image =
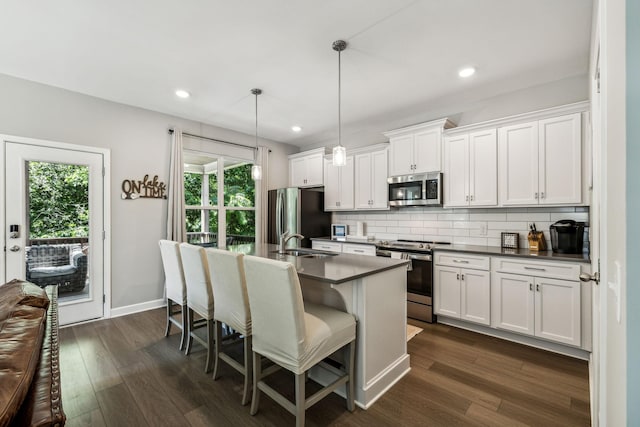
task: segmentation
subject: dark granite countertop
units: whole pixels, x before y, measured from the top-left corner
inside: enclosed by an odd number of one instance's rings
[[[308,258],[277,254],[278,245],[269,244],[245,244],[232,247],[228,250],[270,259],[280,260],[290,262],[295,266],[299,276],[303,278],[308,278],[335,284],[342,283],[406,265],[407,261],[382,257],[366,256],[341,253],[337,254],[329,252],[324,253],[335,255],[322,258]],[[321,254],[324,251],[312,250]]]
[[[318,237],[310,238],[310,240],[325,241],[338,243],[359,244],[371,245],[375,246],[378,240],[369,240],[365,237],[347,236],[347,240],[341,241],[332,239],[328,236],[326,237]]]
[[[517,249],[511,249],[489,246],[459,245],[451,244],[453,245],[435,245],[434,251],[462,252],[496,256],[503,256],[536,259],[547,261],[565,261],[587,263],[591,263],[588,254],[567,254],[555,253],[551,251],[532,251],[527,248]]]

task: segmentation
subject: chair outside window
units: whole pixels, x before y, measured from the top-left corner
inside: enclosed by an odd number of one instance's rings
[[[187,290],[187,304],[188,312],[187,323],[188,331],[187,335],[186,354],[190,354],[193,338],[207,348],[207,358],[205,366],[205,373],[210,372],[212,368],[214,347],[214,297],[204,248],[186,243],[180,243],[180,249]],[[201,327],[207,327],[207,335],[205,340],[200,337],[194,331]],[[196,321],[194,313],[201,318]]]
[[[252,326],[244,270],[243,254],[217,249],[209,248],[205,250],[214,293],[214,317],[216,321],[215,338],[215,360],[213,378],[217,379],[219,371],[219,362],[222,360],[244,375],[244,388],[242,400],[244,406],[249,402],[250,384],[252,372],[251,357]],[[229,355],[223,351],[223,334],[222,327],[223,323],[241,335],[244,342],[244,363],[240,364]]]
[[[180,351],[185,348],[187,331],[187,318],[188,314],[186,286],[178,242],[166,240],[160,240],[159,243],[165,276],[165,286],[167,301],[167,323],[165,336],[169,336],[172,324],[178,327],[181,331]],[[173,316],[180,313],[181,317],[180,323]],[[180,311],[174,311],[174,304],[180,307]]]
[[[296,416],[296,426],[303,426],[305,422],[305,410],[340,386],[346,384],[346,404],[349,411],[354,411],[354,360],[356,329],[356,323],[353,315],[325,306],[303,302],[299,279],[294,266],[290,263],[249,256],[244,256],[245,272],[252,319],[254,388],[252,399],[251,414],[257,413],[261,390],[290,412]],[[343,371],[325,363],[325,368],[339,375],[335,381],[308,398],[305,394],[305,384],[306,374],[309,369],[343,347],[347,348]],[[262,373],[260,354],[295,374],[295,403],[291,402],[263,381],[264,377],[270,373]]]

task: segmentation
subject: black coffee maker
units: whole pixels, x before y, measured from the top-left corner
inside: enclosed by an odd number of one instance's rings
[[[584,235],[586,223],[582,222],[577,222],[573,220],[566,219],[564,220],[560,220],[550,226],[550,233],[553,252],[568,254],[581,254],[583,250]]]

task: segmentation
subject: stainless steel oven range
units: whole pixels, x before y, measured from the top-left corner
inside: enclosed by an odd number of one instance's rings
[[[406,259],[410,261],[407,271],[407,315],[412,318],[431,323],[435,322],[435,317],[433,313],[433,272],[432,249],[435,244],[450,244],[446,242],[432,242],[404,240],[399,240],[397,241],[380,241],[376,244],[377,252],[377,256],[391,257],[395,258]]]

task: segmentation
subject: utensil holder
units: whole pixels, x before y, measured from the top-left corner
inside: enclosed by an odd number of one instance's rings
[[[543,251],[547,249],[546,241],[544,235],[542,231],[530,231],[528,234],[529,249],[533,251]]]

